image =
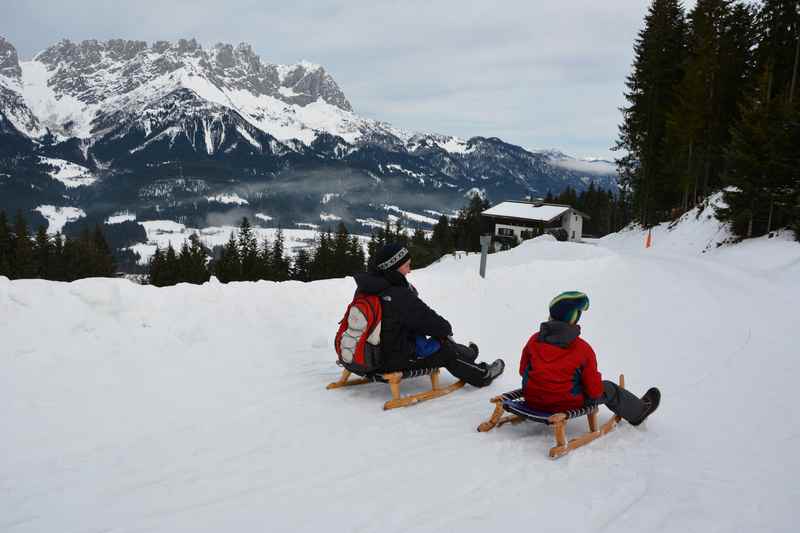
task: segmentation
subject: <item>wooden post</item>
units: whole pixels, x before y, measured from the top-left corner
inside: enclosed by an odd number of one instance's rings
[[[432,390],[436,390],[439,389],[439,370],[437,367],[430,375]]]
[[[594,432],[598,431],[597,419],[598,415],[598,409],[595,408],[590,412],[587,415],[589,427],[590,432]]]
[[[384,378],[389,382],[393,399],[396,400],[400,399],[400,389],[399,385],[402,378],[402,373],[398,372],[393,373],[383,374]]]

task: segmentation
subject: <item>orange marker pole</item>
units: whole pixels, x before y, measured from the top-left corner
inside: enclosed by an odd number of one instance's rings
[[[645,243],[645,248],[650,248],[652,243],[652,230],[650,229],[649,228]]]

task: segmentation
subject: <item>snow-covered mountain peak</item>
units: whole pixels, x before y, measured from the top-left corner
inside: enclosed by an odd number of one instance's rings
[[[345,111],[352,110],[350,103],[331,76],[320,66],[305,62],[294,65],[276,65],[263,62],[248,43],[241,43],[235,47],[225,43],[218,43],[206,51],[195,39],[181,39],[174,43],[159,40],[148,46],[147,42],[115,39],[107,41],[87,40],[77,44],[67,40],[63,40],[41,52],[33,61],[45,64],[49,74],[47,83],[57,95],[69,95],[86,104],[92,104],[128,92],[161,76],[184,69],[197,76],[205,78],[218,87],[233,90],[248,90],[257,96],[266,95],[290,104],[307,105],[320,99]]]

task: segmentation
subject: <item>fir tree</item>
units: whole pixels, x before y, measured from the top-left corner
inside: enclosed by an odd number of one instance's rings
[[[274,281],[284,281],[289,279],[290,267],[290,262],[286,259],[284,249],[284,238],[282,230],[279,227],[273,244],[271,258],[272,259],[271,268]]]
[[[231,232],[230,238],[223,248],[220,257],[215,266],[215,273],[217,277],[221,282],[226,283],[233,281],[241,281],[241,263],[239,250],[235,232]]]
[[[34,247],[34,256],[37,272],[37,277],[43,279],[49,279],[52,267],[52,246],[46,231],[45,227],[40,225],[37,231]]]
[[[11,231],[9,227],[7,217],[5,211],[0,211],[0,276],[11,277],[12,273],[11,265],[12,249],[12,238]]]
[[[254,281],[259,279],[259,253],[257,240],[252,230],[249,220],[245,217],[243,218],[239,228],[238,244],[241,264],[241,279],[245,281]]]
[[[311,264],[311,259],[306,249],[300,249],[296,253],[291,274],[291,279],[299,281],[306,282],[311,280],[310,274]]]
[[[625,95],[628,105],[622,108],[623,120],[615,149],[628,151],[627,155],[617,160],[623,187],[631,190],[639,221],[647,226],[658,221],[658,212],[662,207],[656,193],[664,182],[670,179],[664,151],[668,115],[676,100],[677,86],[683,76],[683,67],[686,54],[686,24],[682,8],[678,0],[653,0],[646,16],[644,29],[640,31],[634,46],[634,57],[633,71],[626,81],[627,91]]]
[[[21,211],[18,211],[15,219],[14,230],[14,241],[12,256],[12,267],[13,277],[17,279],[28,279],[37,277],[37,267],[35,261],[33,244],[29,235],[27,223]]]

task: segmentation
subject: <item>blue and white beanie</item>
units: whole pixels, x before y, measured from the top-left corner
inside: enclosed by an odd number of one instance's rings
[[[589,299],[587,295],[578,291],[569,291],[561,293],[550,302],[549,307],[550,319],[563,322],[570,324],[576,324],[580,318],[582,312],[589,309]]]

